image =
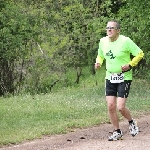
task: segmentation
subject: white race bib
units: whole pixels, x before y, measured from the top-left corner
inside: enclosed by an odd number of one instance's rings
[[[111,83],[119,83],[124,82],[124,73],[111,73],[110,80]]]

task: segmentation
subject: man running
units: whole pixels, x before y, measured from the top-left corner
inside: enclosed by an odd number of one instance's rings
[[[131,83],[132,81],[132,67],[136,66],[141,59],[143,58],[144,54],[142,50],[128,37],[126,37],[122,35],[120,35],[120,25],[117,21],[113,20],[108,22],[106,27],[107,35],[107,36],[100,39],[98,53],[96,60],[95,67],[95,69],[98,69],[102,65],[104,58],[106,61],[106,76],[105,91],[108,110],[108,114],[114,130],[113,134],[108,138],[109,141],[120,140],[123,135],[122,131],[120,130],[118,117],[116,109],[128,120],[129,124],[129,129],[132,136],[134,136],[138,134],[138,128],[135,122],[132,118],[131,114],[129,110],[126,106],[127,96],[128,98]],[[130,55],[131,53],[134,57],[131,61]]]

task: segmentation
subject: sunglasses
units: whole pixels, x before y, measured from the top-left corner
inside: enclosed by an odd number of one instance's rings
[[[106,30],[110,30],[119,29],[117,27],[113,27],[109,26],[110,27],[106,27]]]

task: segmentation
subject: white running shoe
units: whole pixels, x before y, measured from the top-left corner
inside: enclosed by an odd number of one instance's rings
[[[133,137],[138,134],[139,130],[135,121],[134,119],[133,122],[134,123],[129,124],[129,129],[130,133]]]
[[[114,131],[112,135],[108,138],[108,141],[113,141],[120,140],[121,139],[123,135],[122,130],[121,133],[119,133],[116,131]]]

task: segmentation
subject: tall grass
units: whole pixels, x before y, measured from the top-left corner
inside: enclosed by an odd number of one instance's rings
[[[25,140],[31,140],[36,138],[40,138],[44,135],[58,134],[65,133],[71,131],[75,128],[83,128],[104,123],[109,122],[106,105],[104,93],[104,74],[99,70],[95,76],[89,76],[88,78],[82,79],[80,86],[74,88],[70,88],[62,89],[61,91],[53,93],[42,95],[33,95],[35,96],[27,95],[22,96],[7,98],[0,98],[0,146],[5,145],[12,143],[16,143],[21,142]],[[150,106],[149,83],[139,80],[135,80],[131,87],[131,92],[127,104],[131,111],[135,116],[143,113],[150,112]]]

